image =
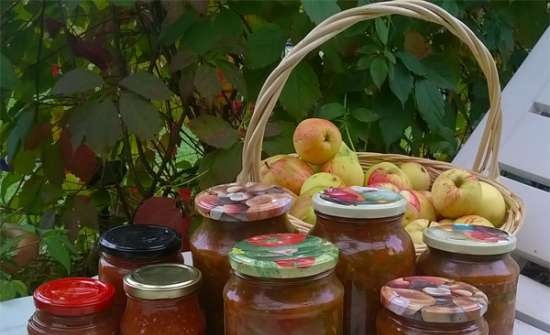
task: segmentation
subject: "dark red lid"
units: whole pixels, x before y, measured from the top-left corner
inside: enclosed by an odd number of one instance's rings
[[[115,289],[111,284],[105,283],[95,279],[82,277],[70,277],[49,281],[39,286],[34,292],[33,296],[35,305],[37,309],[59,316],[78,316],[91,314],[99,312],[112,305]]]

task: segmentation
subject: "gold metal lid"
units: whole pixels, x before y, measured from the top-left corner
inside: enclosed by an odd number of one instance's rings
[[[125,292],[130,296],[146,300],[174,299],[188,295],[194,292],[198,289],[202,275],[200,271],[194,267],[186,265],[173,263],[168,263],[164,264],[158,264],[145,266],[140,268],[125,276],[123,280]]]

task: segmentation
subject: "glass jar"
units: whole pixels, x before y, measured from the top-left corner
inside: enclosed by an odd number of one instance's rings
[[[510,254],[515,248],[516,242],[515,237],[503,231],[494,228],[464,224],[453,224],[429,228],[424,234],[424,240],[428,247],[427,251],[420,256],[417,267],[418,274],[426,274],[443,276],[468,283],[475,286],[487,294],[489,301],[489,306],[485,317],[489,325],[489,333],[493,335],[512,335],[515,316],[515,303],[519,272],[519,267]]]
[[[124,310],[126,302],[126,296],[123,289],[123,277],[136,269],[145,265],[171,262],[180,263],[184,262],[179,251],[181,244],[181,240],[177,233],[170,228],[152,225],[125,225],[113,228],[103,234],[100,239],[100,257],[98,271],[99,279],[105,282],[112,284],[116,290],[115,299],[113,309],[114,314],[119,317]]]
[[[115,291],[113,286],[95,279],[74,277],[50,281],[38,286],[33,295],[34,302],[37,310],[28,321],[27,330],[29,335],[118,335],[118,324],[111,315],[111,308]]]
[[[400,278],[391,281],[381,289],[380,296],[383,307],[377,317],[377,335],[488,335],[488,326],[482,315],[487,311],[488,300],[486,295],[478,289],[468,284],[441,277],[416,276]]]
[[[127,295],[127,305],[122,318],[120,327],[122,335],[204,335],[205,331],[205,319],[199,305],[198,293],[201,277],[200,271],[193,267],[181,264],[156,264],[142,267],[124,277],[124,289]]]
[[[338,259],[338,249],[328,241],[316,237],[293,233],[284,233],[256,236],[240,242],[231,250],[230,257],[233,274],[224,289],[225,335],[302,335],[307,334],[342,335],[343,301],[344,292],[342,285],[333,272]]]
[[[229,252],[236,242],[256,235],[286,232],[288,228],[288,220],[286,214],[292,204],[292,195],[280,187],[251,183],[241,184],[234,183],[216,186],[200,193],[195,199],[195,206],[197,210],[204,218],[202,222],[192,234],[190,238],[191,249],[193,256],[194,265],[200,269],[203,274],[203,290],[201,290],[201,303],[207,316],[208,334],[217,335],[223,334],[223,289],[230,275],[230,267],[228,257]]]
[[[336,274],[343,284],[345,289],[344,320],[344,334],[373,334],[375,330],[376,316],[380,307],[379,292],[382,286],[393,279],[414,274],[415,254],[413,243],[401,224],[401,219],[408,203],[400,194],[389,190],[355,186],[328,189],[313,196],[313,204],[317,218],[317,223],[311,234],[325,238],[335,244],[340,250],[340,259],[336,269]]]

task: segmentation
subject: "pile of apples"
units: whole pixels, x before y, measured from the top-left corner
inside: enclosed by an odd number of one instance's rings
[[[260,182],[279,185],[292,191],[297,197],[290,213],[296,217],[311,224],[315,224],[315,216],[312,206],[312,197],[315,193],[331,187],[348,186],[367,186],[390,189],[399,193],[409,202],[402,223],[411,236],[415,244],[422,244],[422,233],[429,226],[452,222],[499,227],[503,224],[506,213],[506,205],[503,197],[495,187],[479,180],[476,176],[465,170],[453,169],[446,171],[433,180],[427,170],[421,165],[415,162],[408,162],[397,165],[390,162],[382,162],[371,166],[364,172],[355,153],[343,141],[339,129],[330,121],[311,117],[301,122],[294,131],[293,142],[296,154],[274,156],[262,161],[260,168]]]

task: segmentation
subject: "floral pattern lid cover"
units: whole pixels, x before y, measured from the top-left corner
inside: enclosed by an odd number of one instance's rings
[[[230,264],[234,271],[250,276],[264,278],[301,278],[315,275],[332,269],[336,266],[338,259],[338,250],[335,245],[321,238],[298,233],[280,233],[255,236],[237,243],[230,253]]]
[[[381,218],[404,214],[408,202],[398,193],[388,189],[357,186],[350,187],[340,187],[327,189],[314,195],[313,200],[313,206],[315,210],[321,213],[337,217],[358,218]]]
[[[461,323],[481,319],[487,309],[489,299],[483,292],[471,285],[442,277],[415,276],[399,278],[391,281],[381,288],[381,302],[384,307],[397,315],[410,319],[432,323]]]
[[[495,255],[508,253],[514,251],[516,244],[516,238],[508,233],[504,231],[491,227],[458,223],[443,225],[428,228],[424,233],[424,241],[429,247],[450,252],[473,255]]]
[[[293,197],[286,189],[276,186],[250,182],[248,183],[233,183],[214,186],[198,194],[195,199],[195,209],[202,215],[215,220],[228,221],[257,221],[272,218],[287,213],[291,206],[293,201]]]

